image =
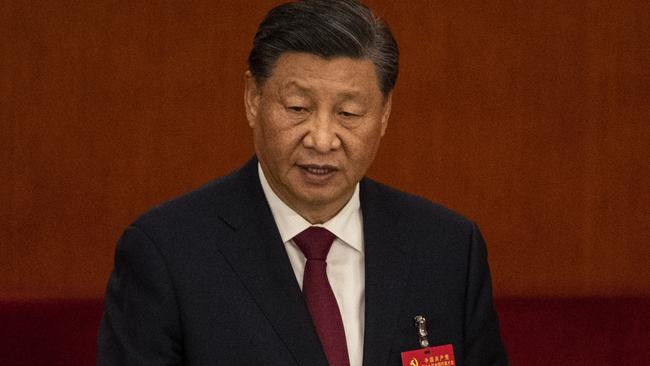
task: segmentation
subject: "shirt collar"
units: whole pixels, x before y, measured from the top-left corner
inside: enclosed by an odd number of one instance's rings
[[[342,241],[359,252],[363,253],[363,235],[358,182],[352,196],[343,208],[332,218],[321,225],[312,225],[280,199],[275,193],[270,186],[259,163],[258,164],[258,170],[260,182],[283,242],[286,243],[298,234],[311,226],[320,226],[326,228]]]

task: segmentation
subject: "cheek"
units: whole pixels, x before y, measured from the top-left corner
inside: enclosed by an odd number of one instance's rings
[[[258,131],[256,131],[256,137],[260,146],[264,146],[268,159],[279,161],[288,160],[301,142],[298,129],[289,125],[281,118],[276,115],[271,115],[260,124]]]
[[[379,146],[382,135],[382,130],[378,124],[376,124],[371,126],[371,128],[361,129],[354,133],[352,139],[352,152],[358,159],[363,161],[367,164],[371,164],[365,160],[372,160]]]

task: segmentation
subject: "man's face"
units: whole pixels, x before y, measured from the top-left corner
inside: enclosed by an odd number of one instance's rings
[[[253,129],[255,149],[265,175],[275,193],[287,204],[312,223],[323,222],[335,215],[345,204],[353,193],[356,185],[365,173],[373,160],[387,125],[391,103],[390,94],[386,99],[379,89],[377,76],[372,61],[341,57],[328,60],[314,55],[303,53],[285,53],[278,60],[270,77],[260,86],[256,84],[253,77],[247,72],[245,100],[249,124]]]

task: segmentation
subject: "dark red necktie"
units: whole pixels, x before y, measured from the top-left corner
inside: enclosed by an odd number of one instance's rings
[[[307,259],[303,279],[303,295],[306,301],[308,308],[330,366],[349,366],[349,361],[344,329],[341,316],[337,302],[328,280],[326,272],[326,259],[335,236],[325,228],[312,226],[294,237],[294,241],[301,250]]]

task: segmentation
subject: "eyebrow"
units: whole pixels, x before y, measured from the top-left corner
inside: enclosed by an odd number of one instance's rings
[[[281,94],[289,90],[294,88],[298,90],[301,94],[310,95],[312,94],[312,91],[308,88],[301,86],[297,80],[291,80],[281,86],[278,90],[278,94]],[[362,93],[358,91],[345,91],[338,94],[339,99],[343,100],[360,99],[365,99]]]
[[[309,89],[303,87],[299,85],[297,81],[293,80],[292,80],[280,86],[279,90],[278,88],[278,93],[286,92],[288,90],[292,89],[296,89],[300,92],[304,94],[311,94]]]

